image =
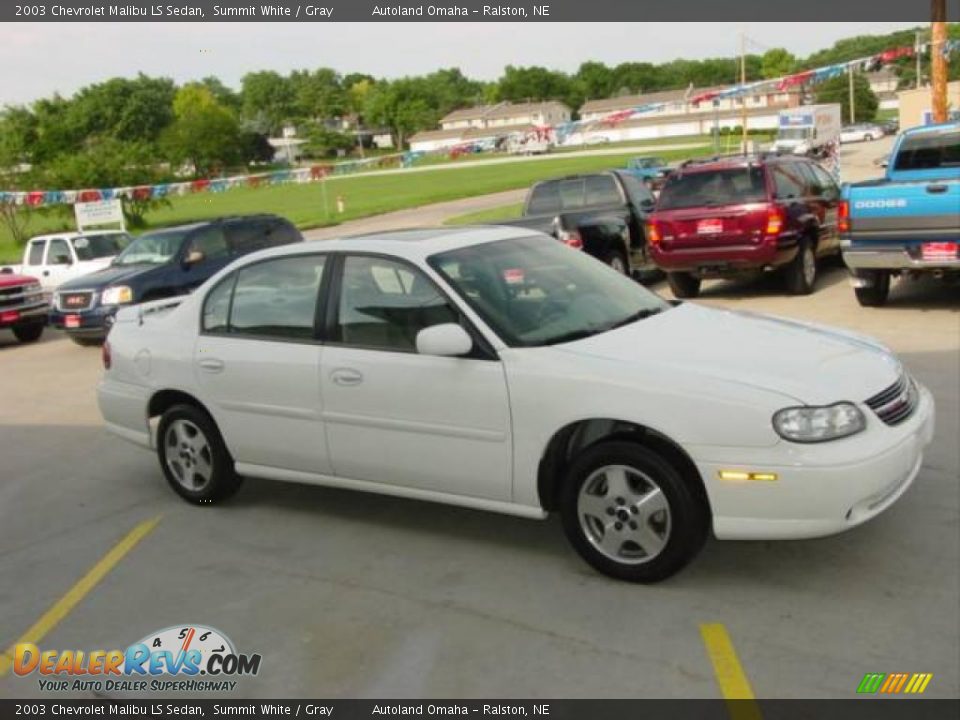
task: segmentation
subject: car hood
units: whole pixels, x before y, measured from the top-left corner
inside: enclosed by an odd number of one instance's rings
[[[121,266],[112,265],[71,280],[59,286],[58,290],[100,289],[126,281],[134,277],[145,274],[161,266],[150,264],[137,264]]]
[[[672,370],[719,379],[785,395],[805,404],[830,404],[845,400],[861,402],[893,384],[902,371],[899,361],[882,345],[868,338],[839,330],[776,317],[712,308],[686,303],[669,311],[615,330],[554,348],[561,351],[640,365],[645,373],[655,372],[657,364],[668,363]]]
[[[28,276],[12,273],[0,273],[0,288],[4,288],[20,286],[25,284],[38,282],[36,278]]]

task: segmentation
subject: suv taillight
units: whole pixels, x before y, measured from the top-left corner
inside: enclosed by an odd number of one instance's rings
[[[576,249],[583,249],[583,242],[579,231],[575,230],[571,231],[567,230],[560,230],[557,238],[566,245]]]
[[[659,223],[655,221],[649,221],[646,227],[647,232],[646,237],[648,244],[653,245],[659,245],[663,239],[661,227]]]
[[[104,341],[101,350],[101,356],[103,365],[105,370],[109,370],[112,364],[111,349],[110,345],[108,341]]]
[[[844,200],[839,203],[837,216],[838,222],[838,231],[841,233],[846,233],[850,231],[850,210],[849,201]]]
[[[783,231],[784,223],[784,215],[782,210],[778,207],[771,207],[768,211],[765,234],[769,236],[777,236]]]

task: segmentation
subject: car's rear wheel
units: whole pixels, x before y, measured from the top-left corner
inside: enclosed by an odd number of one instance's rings
[[[695,298],[699,295],[701,284],[701,279],[690,273],[680,272],[667,272],[667,281],[672,293],[678,298],[685,299]]]
[[[786,267],[785,278],[788,291],[794,295],[808,295],[813,292],[817,276],[817,265],[815,247],[808,237],[800,241],[796,256]]]
[[[855,293],[858,303],[865,307],[879,307],[884,305],[888,299],[891,282],[891,275],[889,271],[881,270],[859,271],[858,275],[861,279],[866,280],[869,284],[863,287],[855,287]]]
[[[206,504],[223,500],[235,493],[242,480],[235,472],[232,459],[214,422],[206,412],[193,405],[176,405],[167,410],[162,416],[158,427],[157,440],[158,459],[167,481],[180,496],[192,503]]]
[[[665,579],[684,567],[701,549],[708,532],[708,514],[704,506],[680,472],[662,457],[640,445],[627,442],[605,442],[590,447],[577,458],[568,472],[563,491],[561,510],[565,533],[576,551],[597,570],[612,577],[633,582],[650,583]]]
[[[12,328],[13,333],[17,340],[23,343],[30,343],[39,340],[43,333],[45,325],[41,322],[17,325]]]

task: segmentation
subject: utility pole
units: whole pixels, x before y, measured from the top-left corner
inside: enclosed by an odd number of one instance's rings
[[[947,39],[946,14],[946,0],[931,0],[931,18],[932,24],[931,51],[931,69],[932,119],[934,123],[943,123],[947,121],[947,58],[944,51]]]
[[[854,77],[854,69],[853,65],[848,66],[849,86],[849,120],[850,124],[855,124],[855,100]]]
[[[922,44],[922,32],[918,30],[916,33],[915,45],[916,67],[916,87],[919,89],[922,85],[922,54],[921,50]]]
[[[748,148],[748,139],[747,124],[748,120],[747,111],[747,99],[745,93],[741,93],[742,115],[742,150],[743,154],[747,154]],[[744,31],[741,31],[741,71],[740,75],[741,87],[745,87],[746,83],[746,36]]]

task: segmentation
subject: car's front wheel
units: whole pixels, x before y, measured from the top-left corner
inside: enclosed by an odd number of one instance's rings
[[[629,274],[629,270],[626,258],[623,253],[616,250],[610,250],[605,257],[606,264],[618,273],[625,275]]]
[[[575,460],[568,473],[564,487],[561,511],[565,533],[575,549],[588,563],[601,572],[614,578],[641,583],[659,582],[677,572],[697,554],[705,541],[708,530],[708,514],[703,504],[680,472],[661,456],[642,446],[627,442],[605,442],[588,448]]]
[[[29,343],[37,341],[42,335],[44,330],[45,325],[41,322],[35,323],[17,325],[12,328],[13,333],[17,340],[23,343]]]
[[[232,459],[214,422],[206,412],[193,405],[176,405],[167,410],[162,416],[158,427],[157,440],[158,459],[167,481],[180,496],[192,503],[206,504],[223,500],[235,493],[242,480],[235,472]]]

